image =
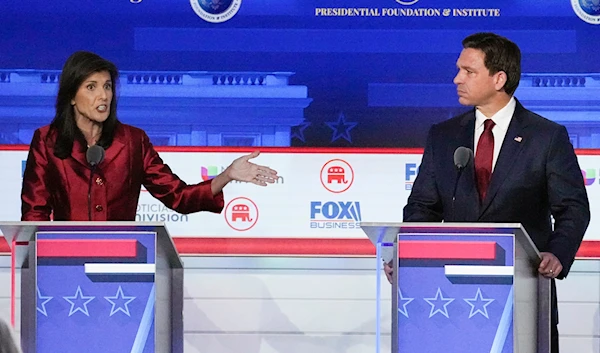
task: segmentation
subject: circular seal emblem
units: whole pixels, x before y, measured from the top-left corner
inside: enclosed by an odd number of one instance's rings
[[[339,159],[333,159],[324,164],[321,170],[320,175],[321,182],[324,188],[333,193],[342,193],[350,188],[354,180],[354,173],[350,164],[343,160]]]
[[[240,8],[242,0],[190,0],[191,5],[196,14],[207,22],[216,23],[224,22],[232,18],[237,13]]]
[[[600,0],[571,0],[572,7],[579,18],[588,23],[597,25],[600,24]]]
[[[230,201],[225,208],[224,216],[227,223],[232,229],[239,231],[245,231],[251,229],[257,222],[259,214],[257,205],[250,199],[245,197],[237,197]]]
[[[418,2],[420,0],[396,0],[396,2],[402,5],[403,5],[407,6],[412,5]]]

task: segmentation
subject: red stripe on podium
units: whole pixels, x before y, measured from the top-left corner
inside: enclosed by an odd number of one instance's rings
[[[188,238],[177,237],[173,239],[180,254],[185,255],[218,255],[225,256],[229,255],[284,256],[374,256],[375,249],[368,239],[316,239],[294,238],[206,238],[200,237]],[[576,258],[583,259],[600,258],[600,241],[583,241]],[[0,236],[0,254],[9,255],[10,249],[4,238]]]
[[[450,259],[473,260],[494,260],[496,257],[496,242],[488,242],[446,241],[409,241],[401,240],[399,243],[399,258],[404,259]]]
[[[85,240],[79,239],[41,239],[37,241],[37,258],[74,257],[107,258],[105,257],[116,258],[132,258],[137,256],[137,239],[122,239],[118,240],[108,239],[89,239]]]
[[[264,255],[287,256],[373,256],[376,251],[368,239],[321,239],[299,238],[179,238],[172,238],[180,254],[232,255],[244,255],[257,256]]]
[[[314,239],[290,238],[174,238],[177,249],[182,254],[249,255],[278,255],[282,256],[291,255],[316,256],[372,256],[376,253],[374,247],[368,239]],[[399,249],[399,257],[406,259],[454,259],[493,260],[496,256],[496,242],[436,241],[401,241]]]
[[[600,241],[583,241],[576,255],[577,258],[600,258]]]

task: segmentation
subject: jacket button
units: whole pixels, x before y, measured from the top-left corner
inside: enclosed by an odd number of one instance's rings
[[[104,182],[102,178],[98,177],[96,180],[96,184],[101,186],[102,184],[103,186]]]
[[[95,207],[96,211],[100,212],[104,210],[103,209],[102,205],[96,205]]]

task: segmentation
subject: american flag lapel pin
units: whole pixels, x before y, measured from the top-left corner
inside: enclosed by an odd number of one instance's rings
[[[514,139],[515,141],[519,143],[522,142],[522,137],[520,136],[516,136]]]

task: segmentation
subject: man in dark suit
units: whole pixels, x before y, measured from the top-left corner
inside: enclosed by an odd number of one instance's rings
[[[524,108],[513,96],[520,79],[520,51],[517,45],[505,38],[492,33],[476,33],[463,40],[463,49],[457,62],[458,73],[454,79],[461,104],[475,107],[471,111],[435,125],[430,129],[420,169],[404,211],[404,222],[490,222],[521,223],[541,253],[539,272],[546,277],[562,279],[567,275],[590,220],[589,205],[583,179],[577,159],[565,128]],[[455,150],[463,145],[475,152],[475,159],[461,172],[453,202],[455,182],[459,176],[453,157]],[[558,352],[557,314],[554,281],[552,281],[552,352]]]

